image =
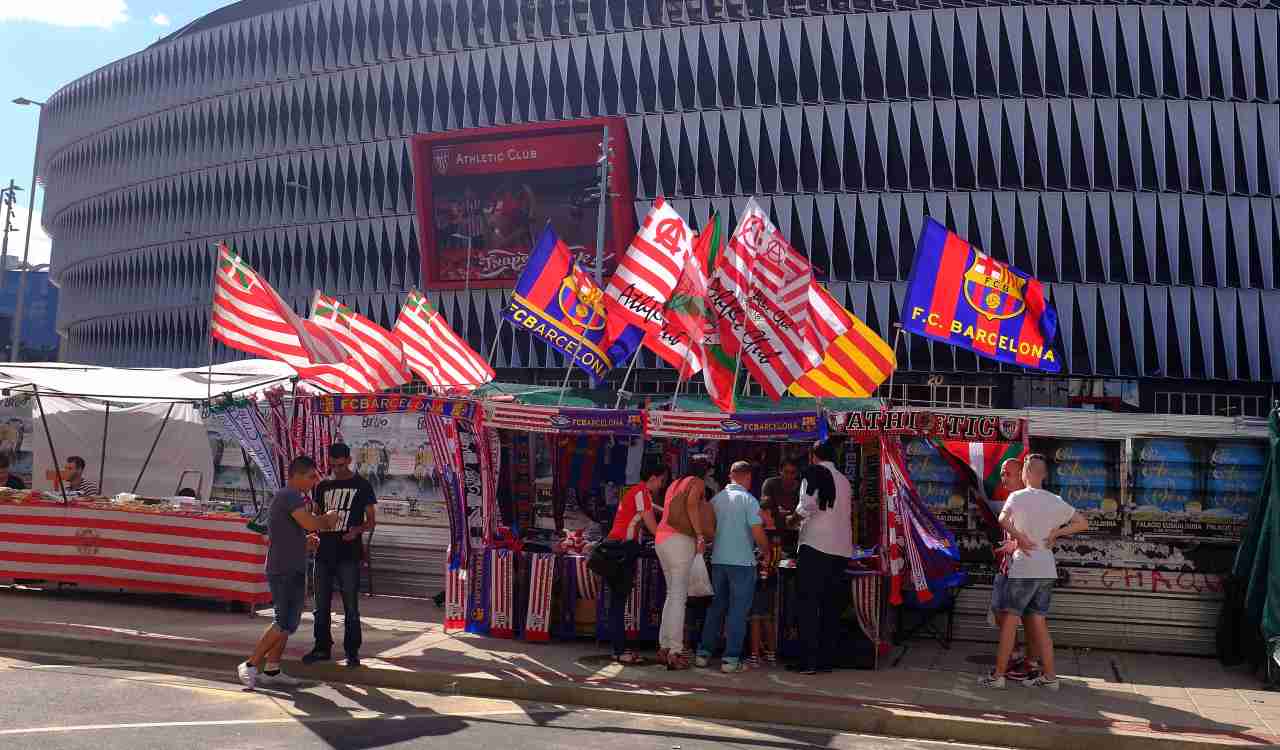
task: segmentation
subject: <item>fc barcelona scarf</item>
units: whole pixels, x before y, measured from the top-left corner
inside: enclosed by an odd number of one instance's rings
[[[466,632],[482,635],[488,635],[491,627],[490,576],[490,556],[477,549],[470,557],[470,568],[468,578],[469,589],[468,620],[466,626]]]
[[[467,571],[462,568],[449,567],[446,571],[446,591],[445,620],[444,627],[446,631],[463,630],[467,624],[468,589],[467,585],[468,579]]]
[[[515,582],[514,567],[514,552],[509,549],[495,549],[486,550],[486,555],[489,559],[490,584],[489,588],[490,618],[489,636],[497,638],[514,638],[514,586]]]
[[[551,611],[556,555],[549,553],[534,553],[529,556],[530,564],[530,576],[528,606],[524,632],[524,640],[534,642],[545,642],[550,640]]]

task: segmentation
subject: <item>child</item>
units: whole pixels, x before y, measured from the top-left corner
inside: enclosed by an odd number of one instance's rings
[[[766,568],[761,560],[758,569],[758,576],[750,616],[750,627],[751,649],[747,662],[750,667],[757,668],[763,663],[776,664],[777,629],[774,608],[777,590],[777,577],[776,568],[770,567]],[[761,513],[766,531],[772,530],[774,526],[772,513]]]

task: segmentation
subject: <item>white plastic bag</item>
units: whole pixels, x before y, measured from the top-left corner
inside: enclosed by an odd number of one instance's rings
[[[703,554],[696,554],[692,562],[689,575],[688,597],[703,597],[714,596],[714,591]]]

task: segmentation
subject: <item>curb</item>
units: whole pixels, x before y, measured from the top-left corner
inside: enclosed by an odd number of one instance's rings
[[[1101,726],[1074,726],[1051,722],[1051,717],[1004,717],[976,718],[935,713],[915,708],[874,705],[842,706],[778,701],[738,696],[718,697],[712,694],[682,694],[676,699],[666,688],[620,690],[609,686],[568,682],[522,681],[380,666],[349,670],[332,663],[309,665],[290,663],[290,672],[298,677],[365,686],[577,706],[621,711],[670,715],[676,713],[692,718],[790,725],[812,729],[1039,750],[1097,750],[1101,741],[1108,750],[1215,750],[1235,746],[1268,746],[1261,738],[1237,734],[1212,739],[1203,735],[1188,736],[1137,726],[1130,729]],[[227,651],[26,632],[0,631],[0,650],[59,654],[228,671],[236,655]]]

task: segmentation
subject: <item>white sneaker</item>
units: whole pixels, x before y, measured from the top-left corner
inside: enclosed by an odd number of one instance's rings
[[[281,671],[274,675],[264,673],[258,674],[258,681],[262,684],[283,687],[294,687],[300,685],[300,681]]]
[[[707,668],[710,662],[709,658],[705,656],[697,655],[695,658],[695,666],[698,668]]]
[[[1060,681],[1057,677],[1053,678],[1048,678],[1043,675],[1039,675],[1033,678],[1023,681],[1023,685],[1027,687],[1038,688],[1043,688],[1055,692],[1060,690]]]
[[[258,675],[257,669],[245,662],[241,662],[237,668],[238,679],[247,689],[252,690],[255,688]]]
[[[1006,688],[1006,679],[1004,675],[997,676],[993,672],[986,674],[979,678],[978,683],[980,687],[992,689],[1000,689],[1002,690]]]

